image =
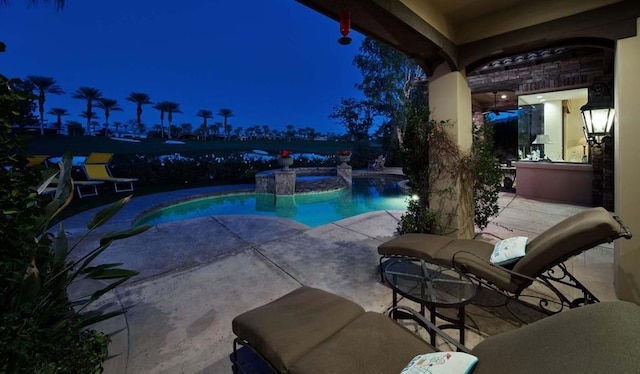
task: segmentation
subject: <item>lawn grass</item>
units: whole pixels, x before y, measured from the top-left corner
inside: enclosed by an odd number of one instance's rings
[[[214,154],[218,156],[226,156],[234,152],[249,151],[256,149],[263,150],[275,155],[279,150],[286,149],[296,153],[314,153],[322,155],[334,155],[338,150],[352,149],[352,143],[341,141],[323,141],[301,140],[292,141],[280,140],[249,140],[245,141],[233,140],[183,140],[186,144],[166,144],[160,139],[143,139],[139,142],[118,141],[107,137],[93,136],[78,136],[47,135],[33,137],[28,143],[28,151],[32,154],[42,154],[54,156],[61,156],[64,152],[69,151],[78,156],[85,156],[92,152],[103,152],[121,154],[171,154],[175,153],[188,154]]]

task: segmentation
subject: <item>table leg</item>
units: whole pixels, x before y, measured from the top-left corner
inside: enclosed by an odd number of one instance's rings
[[[458,309],[459,329],[459,340],[462,345],[466,344],[465,343],[465,306],[463,306]]]
[[[392,308],[395,308],[397,305],[397,291],[394,289],[392,292]],[[393,313],[393,319],[395,320],[399,319],[396,316],[396,312],[398,312],[394,310]]]
[[[431,322],[435,327],[436,323],[436,310],[435,306],[430,306],[428,307],[430,314],[430,320]],[[436,347],[436,335],[435,331],[429,331],[430,337],[430,342],[433,347]]]

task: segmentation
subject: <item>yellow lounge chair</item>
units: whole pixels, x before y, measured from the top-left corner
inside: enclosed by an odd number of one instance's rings
[[[107,166],[113,155],[112,153],[91,153],[87,158],[83,166],[83,169],[87,177],[88,181],[93,181],[114,182],[114,187],[116,192],[124,192],[133,191],[133,182],[137,181],[137,178],[123,178],[113,177],[111,172]],[[128,184],[129,187],[119,188],[123,184]]]
[[[47,155],[34,155],[27,157],[27,159],[28,163],[27,164],[28,167],[34,167],[39,165],[44,164],[45,167],[47,167],[47,159],[51,156]]]
[[[97,186],[105,182],[101,181],[92,181],[76,180],[72,180],[73,185],[76,189],[79,198],[90,196],[97,196],[98,194]],[[54,186],[46,188],[53,188],[53,192],[55,192],[56,188],[55,186],[59,183],[59,179],[55,178],[50,183]]]

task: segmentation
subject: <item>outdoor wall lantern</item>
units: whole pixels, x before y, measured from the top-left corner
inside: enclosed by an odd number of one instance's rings
[[[348,37],[350,30],[350,12],[344,11],[339,14],[340,30],[342,37],[337,40],[342,45],[348,45],[352,42],[352,38]]]
[[[609,135],[610,133],[614,118],[615,110],[613,107],[613,99],[608,86],[603,83],[598,82],[593,84],[588,93],[588,102],[580,108],[583,117],[585,137],[590,144],[599,144],[604,136]]]

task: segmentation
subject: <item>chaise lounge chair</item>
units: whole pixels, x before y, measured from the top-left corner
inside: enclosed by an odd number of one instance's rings
[[[31,167],[42,166],[47,169],[52,169],[49,182],[46,187],[39,191],[39,194],[54,194],[56,191],[56,186],[59,182],[56,176],[58,170],[49,165],[48,159],[51,157],[48,155],[35,155],[33,156],[27,157],[28,162],[27,166]],[[102,181],[86,181],[72,180],[73,184],[80,199],[81,198],[89,196],[97,196],[98,194],[97,186],[103,183]]]
[[[137,181],[137,178],[123,178],[113,177],[108,165],[113,155],[112,153],[91,153],[84,162],[83,169],[88,180],[93,181],[114,182],[114,187],[116,192],[124,192],[133,191],[133,182]],[[128,186],[123,188],[119,186],[123,185]]]
[[[536,307],[548,313],[556,312],[566,306],[571,308],[600,301],[592,293],[570,273],[564,263],[568,259],[600,244],[607,243],[622,237],[630,239],[632,234],[617,216],[613,216],[602,207],[587,210],[566,219],[547,230],[528,242],[524,256],[507,265],[500,266],[492,264],[489,260],[494,249],[494,244],[479,240],[454,239],[449,237],[427,234],[404,234],[379,245],[381,277],[383,272],[384,260],[390,257],[412,257],[458,268],[483,285],[503,293],[519,301],[523,291],[534,283],[540,282],[554,294],[558,300],[553,300],[543,297],[535,296],[541,300]],[[582,295],[574,299],[560,290],[566,286],[580,290]],[[554,310],[550,309],[551,303],[556,306]]]
[[[384,314],[367,312],[359,305],[349,300],[322,290],[303,286],[272,302],[237,316],[231,323],[236,336],[231,357],[234,373],[255,373],[266,366],[272,373],[334,373],[399,373],[417,355],[437,352],[436,348]],[[631,303],[617,301],[597,304],[563,312],[515,330],[487,338],[470,350],[462,346],[417,313],[403,306],[396,311],[411,312],[419,325],[439,335],[461,351],[475,356],[478,360],[471,374],[498,373],[553,373],[606,372],[627,373],[640,372],[640,357],[636,352],[640,342],[640,307]],[[262,359],[257,364],[245,358],[256,356]]]
[[[44,165],[44,167],[47,167],[47,161],[50,156],[48,155],[33,155],[27,157],[27,167],[33,167],[41,165]]]

